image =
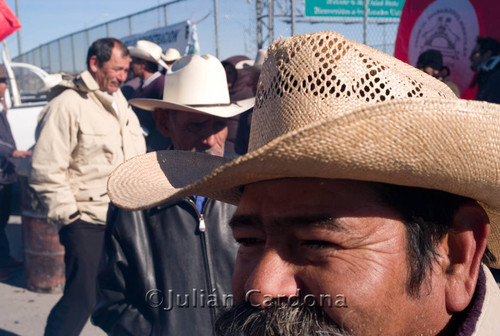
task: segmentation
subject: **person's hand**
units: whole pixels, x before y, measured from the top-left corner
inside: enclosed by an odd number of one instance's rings
[[[31,150],[27,151],[24,151],[14,150],[13,154],[12,152],[12,157],[17,158],[25,158],[32,155],[32,151]]]

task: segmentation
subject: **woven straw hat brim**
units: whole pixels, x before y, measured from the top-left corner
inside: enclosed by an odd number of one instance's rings
[[[230,118],[246,111],[253,107],[255,102],[255,98],[249,98],[232,103],[228,105],[218,106],[209,106],[197,107],[165,101],[157,99],[138,98],[128,101],[131,105],[145,110],[152,111],[157,108],[177,110],[181,111],[208,114],[219,117],[226,118]]]
[[[371,181],[441,190],[475,199],[483,205],[491,221],[491,233],[488,245],[494,254],[500,255],[500,199],[497,194],[500,187],[500,117],[500,105],[454,99],[409,99],[372,105],[348,113],[341,117],[320,121],[272,140],[268,144],[232,161],[199,153],[172,151],[163,151],[139,156],[125,162],[112,173],[108,183],[108,192],[112,201],[119,206],[128,209],[142,209],[161,204],[173,199],[194,195],[200,195],[235,204],[239,201],[241,186],[264,180],[297,177],[309,177]]]

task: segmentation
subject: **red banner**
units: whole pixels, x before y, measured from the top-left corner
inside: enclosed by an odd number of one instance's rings
[[[463,98],[472,98],[476,95],[468,89],[474,74],[470,67],[469,57],[474,46],[477,36],[489,36],[500,40],[500,29],[498,29],[498,19],[500,15],[500,1],[482,0],[406,0],[403,8],[395,46],[394,56],[399,59],[415,66],[419,54],[429,49],[436,49],[442,52],[444,65],[450,69],[450,74],[448,78],[459,86]]]
[[[8,36],[20,29],[21,25],[18,19],[12,11],[4,0],[0,0],[0,41],[4,40]]]

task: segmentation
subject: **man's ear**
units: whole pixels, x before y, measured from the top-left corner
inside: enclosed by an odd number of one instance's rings
[[[99,68],[99,63],[96,55],[94,55],[90,57],[89,62],[89,68],[92,73],[96,73],[100,67]]]
[[[164,137],[170,137],[171,134],[170,129],[170,120],[171,114],[170,112],[165,110],[155,109],[153,112],[153,117],[155,121],[156,125],[157,128]]]
[[[449,263],[445,271],[446,281],[446,304],[449,312],[459,312],[464,310],[468,306],[472,299],[476,286],[482,257],[485,251],[487,240],[490,230],[489,220],[487,215],[483,208],[473,201],[468,201],[461,204],[455,214],[453,220],[447,239],[443,239],[444,248],[447,252]]]

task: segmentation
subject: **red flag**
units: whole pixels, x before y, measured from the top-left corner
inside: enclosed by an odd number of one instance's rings
[[[0,0],[0,41],[4,40],[8,36],[20,29],[21,25],[18,19],[12,11],[4,0]]]
[[[443,55],[443,62],[450,70],[449,79],[459,86],[463,98],[470,98],[475,96],[468,87],[472,80],[474,74],[470,67],[469,57],[475,44],[476,36],[489,36],[500,40],[500,31],[498,27],[498,18],[500,14],[500,1],[480,0],[406,0],[403,8],[395,46],[394,56],[399,59],[415,66],[420,53],[429,49],[438,49]]]

